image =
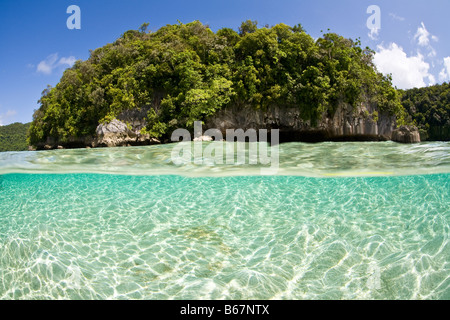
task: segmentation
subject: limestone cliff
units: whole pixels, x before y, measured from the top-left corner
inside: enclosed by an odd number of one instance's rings
[[[331,118],[325,114],[313,125],[310,120],[305,120],[301,117],[299,108],[272,106],[264,110],[246,107],[231,106],[221,110],[205,121],[204,130],[211,128],[217,128],[225,135],[227,129],[280,129],[280,142],[298,141],[305,142],[336,141],[384,141],[391,140],[406,143],[420,142],[420,136],[417,128],[403,126],[397,129],[395,116],[381,113],[374,107],[368,104],[362,104],[356,108],[346,104],[341,104]],[[106,147],[156,144],[160,141],[140,132],[147,124],[145,118],[149,108],[143,108],[139,110],[131,110],[121,113],[118,118],[108,123],[100,124],[97,128],[94,136],[75,139],[65,143],[48,140],[43,148],[80,147]]]
[[[318,142],[321,141],[352,141],[378,140],[382,141],[391,139],[396,126],[395,116],[383,114],[379,114],[375,108],[362,105],[355,110],[352,106],[343,104],[335,113],[333,117],[329,117],[325,114],[320,118],[316,125],[312,125],[310,120],[306,120],[302,119],[299,108],[282,108],[278,106],[273,106],[265,110],[256,110],[252,108],[243,108],[233,107],[222,110],[206,121],[206,128],[216,128],[221,130],[224,134],[226,129],[232,129],[241,128],[245,130],[250,128],[257,129],[280,129],[280,142],[293,141]]]

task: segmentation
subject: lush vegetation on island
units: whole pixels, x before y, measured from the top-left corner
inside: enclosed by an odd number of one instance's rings
[[[0,152],[9,151],[23,151],[28,150],[27,137],[27,133],[31,123],[24,124],[20,123],[13,123],[13,124],[2,126],[0,126]]]
[[[53,88],[49,87],[43,92],[39,109],[35,112],[29,133],[29,144],[41,143],[48,137],[64,142],[69,138],[93,135],[98,124],[112,120],[125,110],[152,105],[147,115],[148,125],[146,131],[155,137],[159,137],[178,127],[191,127],[194,120],[203,120],[220,109],[232,104],[243,107],[266,108],[273,104],[299,107],[304,119],[309,119],[314,123],[325,112],[332,116],[339,103],[348,103],[354,106],[368,99],[377,105],[380,111],[395,114],[401,123],[404,115],[399,92],[391,85],[391,79],[377,72],[372,62],[374,52],[368,48],[361,48],[359,40],[351,40],[330,32],[315,40],[305,32],[300,24],[293,27],[283,24],[259,28],[256,21],[247,20],[237,31],[226,27],[215,32],[198,21],[186,24],[167,25],[154,32],[147,31],[148,24],[142,25],[140,29],[125,32],[118,40],[92,51],[88,60],[76,62],[73,67],[65,71],[59,83]]]
[[[402,104],[410,116],[413,123],[418,127],[422,134],[422,136],[428,140],[450,140],[450,83],[444,83],[441,85],[437,85],[421,88],[410,89],[402,92]]]

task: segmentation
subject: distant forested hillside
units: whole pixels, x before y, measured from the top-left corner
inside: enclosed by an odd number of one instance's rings
[[[0,126],[0,152],[7,151],[21,151],[28,150],[27,137],[27,133],[31,123],[24,124],[20,123],[14,123],[9,125],[4,126]]]
[[[450,83],[444,83],[441,85],[437,85],[421,88],[416,88],[404,91],[402,97],[402,104],[411,117],[413,122],[421,131],[422,139],[433,140],[450,141]]]

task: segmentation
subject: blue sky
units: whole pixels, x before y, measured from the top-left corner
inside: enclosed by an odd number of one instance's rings
[[[150,22],[149,28],[154,31],[164,25],[177,23],[177,19],[184,23],[198,20],[209,25],[214,32],[225,26],[237,29],[241,22],[248,19],[257,20],[261,26],[283,23],[293,26],[300,22],[308,33],[317,39],[327,29],[353,39],[360,38],[363,46],[368,46],[376,51],[375,62],[380,72],[393,74],[394,84],[399,88],[419,87],[450,81],[450,43],[448,15],[450,11],[450,0],[411,1],[401,0],[337,0],[333,1],[317,0],[282,0],[274,1],[262,0],[230,1],[178,0],[156,1],[148,0],[0,0],[0,125],[16,122],[28,122],[32,120],[33,111],[39,107],[37,102],[47,85],[56,85],[67,67],[71,66],[75,60],[89,58],[89,49],[94,49],[114,41],[125,31],[138,28],[144,22]],[[81,30],[68,30],[66,22],[71,15],[65,12],[70,5],[77,5],[81,10]],[[380,10],[380,29],[370,30],[366,24],[373,12],[367,13],[369,5],[377,5]]]

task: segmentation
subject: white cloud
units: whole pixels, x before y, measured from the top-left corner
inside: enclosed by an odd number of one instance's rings
[[[70,67],[72,67],[76,61],[75,57],[71,56],[66,58],[64,57],[59,60],[59,65],[66,65]]]
[[[422,27],[419,27],[414,37],[415,41],[417,38],[419,46],[428,46],[429,44],[429,38],[430,34],[426,29],[424,24],[422,21],[421,26]]]
[[[376,48],[378,49],[374,57],[374,62],[380,72],[384,74],[392,74],[393,84],[401,89],[407,89],[415,87],[423,87],[427,85],[425,81],[429,84],[435,83],[435,77],[429,73],[430,65],[424,61],[424,57],[419,53],[415,56],[407,56],[402,47],[398,46],[396,43],[392,43],[386,48],[380,45]]]
[[[439,79],[441,82],[445,82],[448,78],[448,75],[445,69],[446,68],[442,69],[440,73],[439,74]]]
[[[397,15],[394,13],[389,13],[389,17],[390,16],[395,20],[401,21],[405,21],[405,18]]]
[[[53,72],[53,70],[59,67],[72,67],[76,60],[74,56],[67,57],[63,57],[58,60],[58,53],[54,53],[54,54],[49,55],[46,59],[40,62],[37,67],[37,72],[49,75]]]
[[[44,60],[39,63],[37,67],[37,72],[40,72],[46,74],[51,74],[54,68],[56,68],[57,65],[58,55],[57,53],[49,55],[45,60]]]
[[[372,40],[378,40],[379,29],[375,28],[371,28],[369,33],[368,34],[369,38]]]
[[[0,114],[0,126],[3,125],[4,125],[4,123],[8,118],[12,117],[18,113],[14,110],[8,110],[6,113]]]
[[[423,22],[421,24],[418,28],[413,40],[417,40],[419,46],[427,48],[429,51],[428,56],[430,57],[434,57],[436,56],[436,52],[435,50],[430,43],[431,41],[429,40],[436,42],[439,40],[438,37],[429,33],[425,26]]]
[[[444,67],[439,74],[439,81],[443,82],[446,81],[450,80],[450,56],[445,58],[444,59]]]
[[[426,77],[428,77],[428,81],[429,81],[428,85],[431,85],[429,86],[436,84],[436,80],[434,76],[435,75],[430,74]]]

